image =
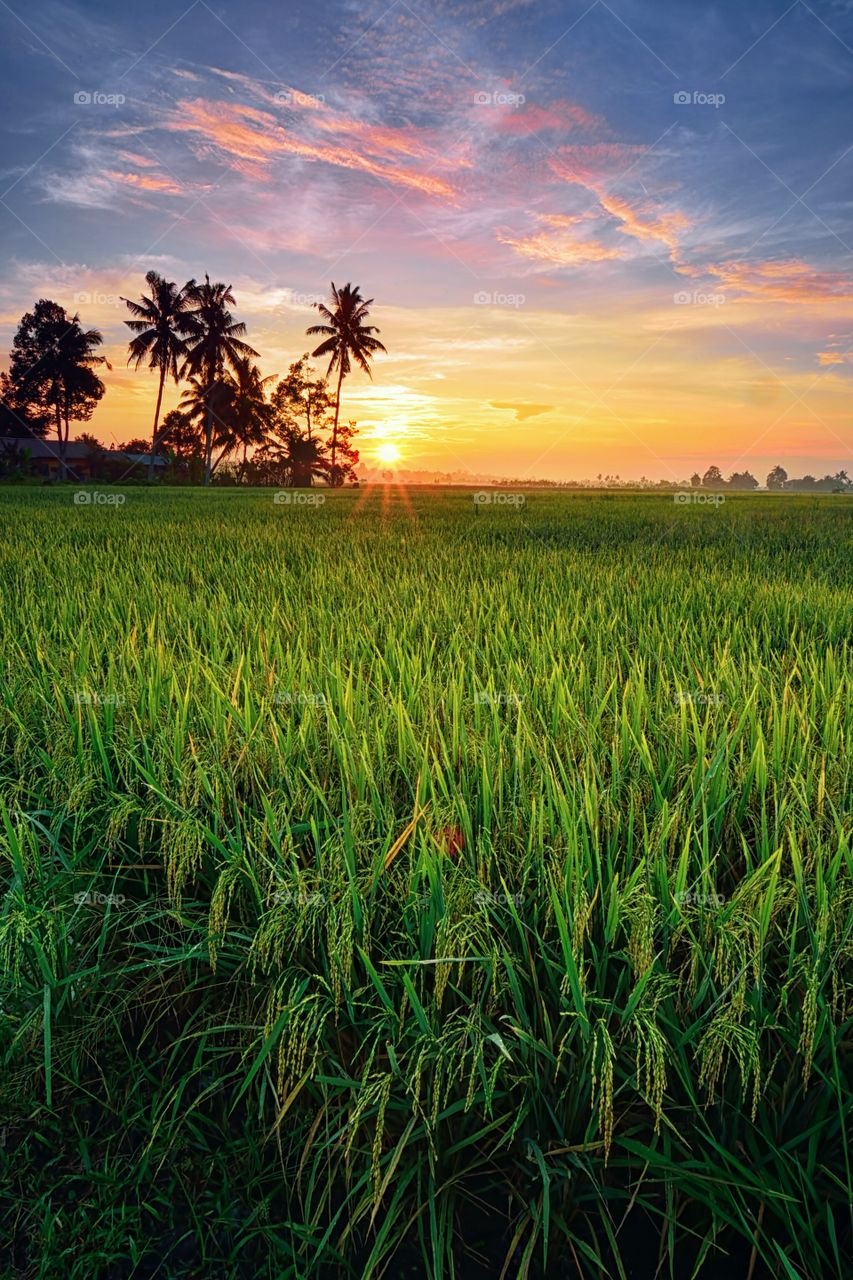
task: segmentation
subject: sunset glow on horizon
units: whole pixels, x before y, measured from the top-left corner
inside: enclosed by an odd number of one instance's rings
[[[4,50],[4,157],[0,211],[5,267],[0,288],[0,366],[21,316],[39,298],[51,298],[104,334],[106,396],[85,428],[111,444],[150,434],[157,375],[127,367],[126,297],[137,298],[149,268],[181,283],[191,277],[228,281],[263,374],[280,376],[315,343],[305,334],[332,282],[359,284],[389,353],[345,380],[340,413],[358,423],[357,445],[368,465],[525,479],[682,478],[711,464],[764,476],[773,464],[820,475],[850,466],[853,375],[853,255],[851,235],[853,8],[843,4],[684,5],[623,0],[529,5],[528,1],[332,4],[321,15],[300,0],[284,12],[254,0],[234,12],[199,1],[188,9],[158,0],[143,10],[38,0],[26,13],[0,8]],[[180,389],[168,385],[163,409],[177,405]]]

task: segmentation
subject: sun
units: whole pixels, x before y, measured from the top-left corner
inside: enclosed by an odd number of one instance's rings
[[[398,447],[392,443],[386,443],[379,446],[377,450],[376,455],[379,461],[386,464],[392,464],[399,461],[401,455]]]

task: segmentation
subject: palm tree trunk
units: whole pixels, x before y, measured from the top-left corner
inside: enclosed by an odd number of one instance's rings
[[[333,486],[337,486],[336,454],[337,450],[337,438],[343,371],[343,362],[341,361],[336,393],[335,413],[332,438],[332,482]]]
[[[208,396],[206,415],[205,432],[204,485],[209,486],[211,481],[212,469],[212,445],[213,423],[213,414],[212,405]]]
[[[161,366],[157,401],[156,403],[151,452],[149,462],[148,477],[149,483],[153,482],[154,476],[154,466],[155,454],[158,442],[158,428],[166,371],[165,366]]]

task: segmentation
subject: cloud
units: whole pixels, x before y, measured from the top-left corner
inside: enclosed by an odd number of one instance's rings
[[[192,134],[199,159],[214,158],[230,164],[247,177],[268,182],[272,175],[271,166],[274,159],[290,155],[309,161],[320,161],[337,167],[364,172],[396,185],[453,201],[456,195],[449,181],[400,162],[401,157],[422,161],[430,160],[429,148],[419,141],[414,130],[375,129],[340,115],[319,116],[319,124],[300,116],[285,128],[273,114],[245,104],[202,98],[178,101],[162,126],[170,132]],[[326,134],[336,136],[334,143],[325,140]],[[311,109],[323,112],[321,103]]]
[[[510,410],[515,412],[516,421],[522,422],[528,419],[551,411],[554,407],[553,405],[524,402],[500,401],[489,402],[493,408],[504,410]]]
[[[550,160],[552,171],[565,181],[582,187],[596,197],[598,209],[618,222],[620,232],[641,241],[664,244],[674,259],[679,255],[682,235],[691,225],[691,219],[681,210],[667,210],[653,204],[648,195],[632,200],[623,195],[613,194],[607,187],[614,179],[610,176],[615,169],[617,178],[623,179],[648,148],[618,143],[602,143],[591,146],[565,147]]]
[[[692,274],[702,273],[714,276],[726,289],[741,296],[745,300],[770,301],[802,305],[853,304],[853,281],[845,272],[821,270],[803,260],[794,258],[774,261],[759,261],[737,260],[707,265]]]
[[[564,100],[556,100],[548,104],[526,103],[519,108],[510,107],[504,111],[493,111],[497,129],[502,133],[522,135],[559,130],[565,131],[584,130],[596,135],[608,129],[606,123],[602,117],[587,112],[581,105]]]
[[[559,265],[580,265],[585,263],[620,259],[626,255],[619,249],[609,246],[594,238],[584,238],[574,231],[574,226],[584,220],[580,216],[538,215],[538,221],[546,228],[526,236],[513,236],[507,233],[498,232],[498,239],[513,248],[522,255],[531,259]]]
[[[182,193],[182,187],[170,178],[146,173],[142,174],[110,170],[105,173],[105,178],[117,185],[124,185],[136,190],[158,192],[173,195],[178,195]]]

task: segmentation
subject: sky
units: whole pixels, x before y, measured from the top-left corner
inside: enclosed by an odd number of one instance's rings
[[[230,283],[264,374],[281,374],[313,344],[304,334],[331,282],[359,284],[389,353],[375,362],[373,381],[356,373],[344,383],[343,415],[358,420],[365,460],[390,442],[407,468],[530,478],[682,478],[711,464],[764,476],[777,461],[793,475],[850,469],[853,448],[853,0],[724,0],[365,0],[118,3],[0,0],[0,361],[22,313],[49,296],[105,335],[107,394],[87,427],[108,444],[151,433],[156,374],[127,367],[124,296],[137,297],[151,268],[176,281],[205,276]]]

